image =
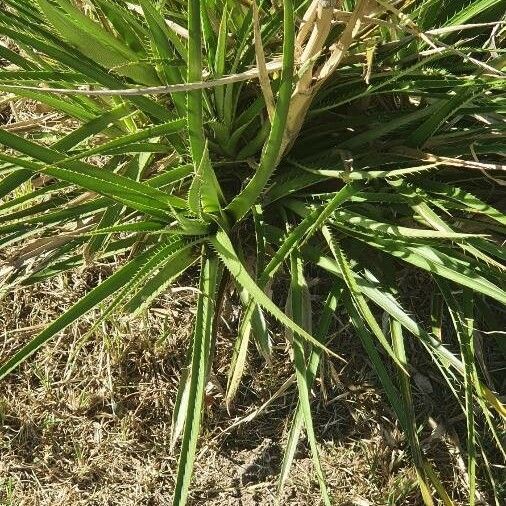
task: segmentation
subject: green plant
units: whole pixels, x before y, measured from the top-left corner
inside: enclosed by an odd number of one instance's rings
[[[0,33],[10,44],[0,46],[0,58],[9,64],[0,71],[0,88],[5,94],[34,100],[72,120],[67,130],[51,135],[36,130],[22,136],[1,128],[0,243],[11,255],[3,266],[3,293],[96,261],[126,255],[124,265],[1,365],[2,378],[85,312],[106,301],[103,319],[119,309],[136,315],[185,271],[200,263],[199,293],[188,377],[183,378],[174,414],[173,443],[182,438],[173,504],[186,503],[202,416],[205,387],[212,365],[217,320],[225,292],[232,283],[241,295],[244,311],[230,367],[226,403],[232,403],[245,369],[251,340],[266,359],[273,353],[267,324],[268,314],[289,329],[300,401],[292,422],[279,483],[280,490],[287,478],[301,430],[305,427],[324,504],[330,504],[313,428],[309,395],[323,352],[334,357],[340,351],[326,342],[332,317],[338,306],[344,307],[407,437],[424,503],[433,504],[433,492],[447,505],[451,499],[419,446],[416,414],[411,396],[409,353],[404,344],[408,336],[427,351],[466,413],[470,505],[475,502],[476,462],[479,457],[494,487],[493,474],[480,454],[482,436],[474,429],[479,417],[502,451],[497,429],[506,410],[485,383],[473,346],[474,327],[487,328],[490,307],[506,302],[503,241],[506,216],[492,205],[500,200],[505,168],[497,159],[504,151],[504,54],[498,47],[505,34],[500,1],[369,0],[343,1],[338,11],[320,0],[247,1],[51,0],[2,0]],[[405,263],[429,274],[435,302],[441,300],[455,327],[455,342],[418,322],[402,307],[398,268]],[[309,266],[326,272],[330,281],[328,296],[314,331],[307,278]],[[287,315],[265,293],[281,271],[289,272]],[[434,304],[433,317],[438,320],[441,304]],[[378,321],[386,314],[387,327]]]

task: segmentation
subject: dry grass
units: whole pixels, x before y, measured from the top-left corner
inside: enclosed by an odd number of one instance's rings
[[[161,297],[150,311],[139,320],[129,321],[117,317],[104,323],[85,343],[82,338],[97,314],[91,314],[81,324],[68,329],[4,382],[0,400],[1,433],[0,504],[21,506],[36,505],[169,505],[177,457],[170,452],[168,439],[178,380],[185,363],[186,342],[190,334],[195,292],[183,289]],[[324,380],[317,389],[313,405],[317,433],[321,444],[323,464],[336,505],[421,504],[414,474],[398,427],[354,338],[338,320],[335,326],[341,330],[338,347],[348,363],[326,368]],[[237,324],[238,310],[232,303],[225,313],[226,323],[221,326],[212,382],[209,386],[208,406],[192,492],[192,505],[274,505],[277,475],[281,461],[287,422],[296,404],[296,389],[289,390],[250,423],[229,427],[267,400],[293,372],[290,364],[283,352],[271,371],[253,358],[245,384],[230,414],[226,412],[220,395],[230,355],[231,334]],[[62,276],[41,286],[19,290],[1,302],[0,331],[3,337],[0,359],[6,357],[41,326],[50,321],[110,271],[110,265]],[[306,447],[302,444],[282,503],[293,505],[319,504],[319,494]],[[454,475],[457,456],[451,452],[450,442],[428,438],[425,446],[458,501],[462,487],[462,476]],[[422,410],[429,415],[440,412],[420,386],[415,391]],[[275,339],[282,350],[283,336]]]
[[[177,459],[169,447],[171,416],[192,326],[195,292],[183,289],[159,298],[152,309],[138,320],[130,321],[119,316],[108,320],[85,341],[86,332],[99,313],[90,313],[80,324],[70,327],[2,383],[0,394],[0,504],[7,506],[96,506],[170,505]],[[335,505],[422,505],[414,473],[397,423],[355,337],[338,317],[334,328],[340,330],[337,347],[347,364],[326,365],[313,399],[315,427],[321,446],[322,463]],[[221,395],[231,354],[231,345],[239,316],[238,306],[231,302],[223,316],[204,426],[193,482],[192,505],[272,505],[276,496],[276,480],[286,439],[286,429],[297,400],[295,384],[250,423],[237,423],[260,406],[294,373],[281,335],[277,336],[278,360],[269,370],[258,358],[251,357],[249,374],[230,413],[226,411]],[[109,273],[114,265],[104,265],[61,276],[37,286],[16,291],[0,302],[0,363]],[[460,412],[444,399],[436,376],[427,375],[424,357],[415,354],[413,363],[416,369],[414,390],[421,420],[430,417],[436,419],[434,436],[427,429],[423,434],[424,450],[431,457],[457,504],[464,504],[465,476],[459,469],[458,439],[450,421]],[[302,442],[281,504],[294,505],[319,504],[319,492],[307,447]],[[24,100],[11,103],[4,101],[0,107],[0,123],[50,131],[53,125],[47,118],[48,110]],[[413,308],[428,308],[422,280],[406,279]]]

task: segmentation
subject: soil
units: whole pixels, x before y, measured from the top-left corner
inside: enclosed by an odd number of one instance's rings
[[[186,352],[194,314],[195,291],[183,285],[159,298],[150,310],[136,320],[116,314],[90,331],[100,312],[96,310],[60,334],[7,378],[0,394],[0,504],[16,506],[170,505],[178,453],[170,445],[172,416],[179,380],[186,363]],[[272,505],[277,499],[277,478],[297,397],[295,382],[260,414],[252,416],[294,374],[283,333],[273,336],[276,347],[275,364],[265,365],[254,348],[250,349],[248,369],[235,403],[227,411],[222,396],[239,312],[232,296],[221,325],[208,394],[190,501],[194,505]],[[344,315],[337,314],[334,324],[338,349],[345,362],[325,360],[323,371],[314,388],[312,406],[322,463],[335,505],[422,505],[405,441],[358,342],[349,329]],[[0,332],[3,337],[0,360],[4,360],[111,271],[111,264],[60,276],[37,287],[19,289],[1,302]],[[420,373],[413,388],[421,419],[434,421],[424,425],[424,450],[431,459],[457,504],[463,504],[465,475],[459,471],[459,447],[447,436],[451,418],[459,414],[447,405],[444,413],[435,393],[439,389],[433,378]],[[320,504],[320,496],[306,441],[302,436],[288,481],[281,494],[281,504],[294,505]]]

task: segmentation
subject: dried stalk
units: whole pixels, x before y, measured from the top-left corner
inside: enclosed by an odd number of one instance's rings
[[[206,89],[249,80],[259,77],[259,71],[256,67],[244,72],[225,76],[214,80],[194,82],[151,87],[140,87],[121,89],[101,89],[97,90],[56,88],[31,86],[11,85],[0,85],[0,89],[16,91],[17,90],[24,90],[53,93],[53,94],[66,95],[107,96],[130,96],[153,95],[193,91],[193,90]],[[280,60],[274,60],[266,64],[266,68],[267,72],[272,73],[281,70],[282,65]]]
[[[253,15],[254,37],[254,41],[257,67],[258,69],[258,76],[259,82],[264,98],[269,118],[272,122],[275,110],[275,101],[271,86],[265,58],[265,54],[261,37],[258,8],[256,2],[253,2]]]
[[[331,3],[320,0],[314,0],[309,7],[304,16],[302,25],[297,36],[297,43],[300,48],[300,55],[299,60],[300,70],[299,80],[292,96],[282,147],[282,152],[289,150],[298,135],[309,108],[316,93],[324,83],[333,73],[339,65],[358,32],[363,18],[369,8],[369,0],[359,0],[356,10],[352,13],[340,38],[331,49],[330,55],[322,66],[315,70],[316,57],[325,51],[325,44],[331,29],[335,11]],[[306,46],[302,47],[306,41]]]

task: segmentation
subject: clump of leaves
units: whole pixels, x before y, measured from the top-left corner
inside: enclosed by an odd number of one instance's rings
[[[8,126],[1,129],[0,244],[10,254],[2,268],[3,293],[97,261],[128,255],[125,264],[1,365],[0,377],[4,377],[54,336],[96,305],[107,303],[102,319],[119,310],[136,315],[192,265],[200,264],[199,294],[187,376],[183,378],[174,415],[172,442],[182,441],[173,504],[186,503],[201,423],[205,388],[212,366],[217,319],[226,289],[233,283],[245,307],[230,363],[226,402],[232,404],[254,344],[267,361],[273,352],[267,320],[272,317],[288,329],[299,396],[279,480],[280,491],[287,478],[301,431],[305,427],[324,504],[330,503],[311,418],[310,393],[323,352],[331,359],[339,353],[339,344],[327,343],[333,313],[344,308],[407,438],[425,504],[453,503],[419,445],[417,414],[412,402],[408,339],[426,350],[466,414],[469,504],[476,502],[477,461],[495,490],[494,476],[481,443],[491,436],[502,453],[498,432],[506,411],[484,378],[490,378],[474,349],[474,332],[487,329],[504,354],[491,313],[506,301],[503,248],[506,216],[493,205],[503,198],[504,104],[503,11],[500,0],[400,0],[315,1],[224,0],[157,2],[146,0],[2,0],[0,33],[9,43],[0,46],[0,88],[5,96],[32,99],[72,120],[72,128],[48,135],[41,128],[21,137]],[[433,326],[428,328],[405,311],[399,287],[400,269],[404,264],[429,274],[433,300]],[[331,283],[318,323],[313,325],[307,268],[325,272]],[[280,309],[267,294],[277,274],[289,272],[286,312]],[[456,335],[443,335],[438,323],[441,313],[449,313]],[[487,428],[477,433],[477,422]]]

